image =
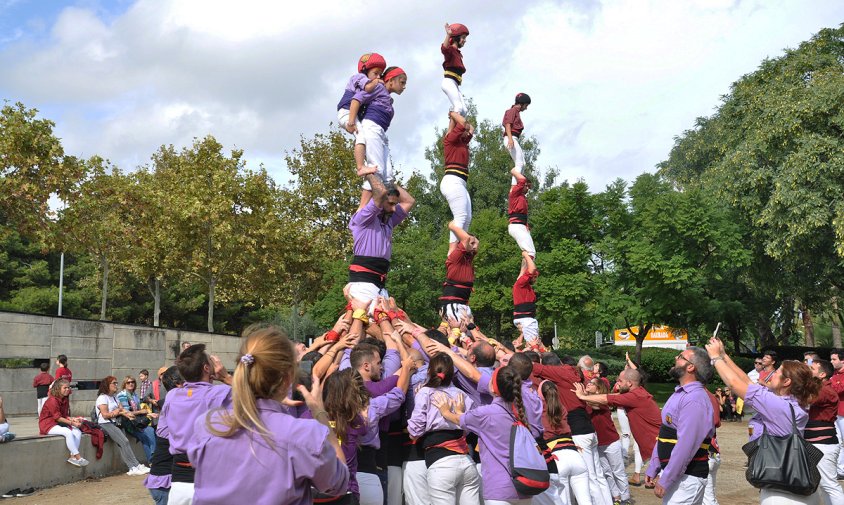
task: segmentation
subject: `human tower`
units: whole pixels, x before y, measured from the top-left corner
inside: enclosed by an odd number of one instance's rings
[[[337,117],[339,126],[355,136],[354,153],[357,175],[364,178],[359,208],[349,224],[354,237],[354,257],[349,268],[347,295],[365,302],[389,297],[385,285],[390,263],[392,231],[407,215],[414,202],[413,197],[397,184],[390,159],[387,132],[394,115],[392,94],[401,95],[407,84],[407,74],[401,67],[388,66],[384,57],[377,53],[367,53],[359,58],[358,72],[351,77],[337,106]],[[462,334],[455,323],[473,324],[470,300],[475,278],[473,262],[480,242],[469,230],[472,217],[472,203],[467,187],[470,160],[469,145],[474,134],[461,88],[466,70],[461,50],[467,42],[469,30],[465,25],[445,23],[445,39],[441,44],[443,75],[441,87],[449,102],[449,125],[443,138],[444,174],[440,183],[440,192],[447,201],[453,218],[449,223],[449,244],[446,262],[446,275],[439,300],[439,311],[444,325],[453,327],[452,341]],[[529,228],[527,194],[532,184],[524,174],[525,159],[520,140],[524,127],[520,116],[532,102],[527,93],[516,93],[513,104],[505,111],[502,122],[502,144],[513,160],[508,206],[508,231],[521,250],[521,266],[513,287],[514,325],[519,329],[526,348],[543,351],[536,316],[536,296],[533,285],[539,273],[535,264],[536,251]]]

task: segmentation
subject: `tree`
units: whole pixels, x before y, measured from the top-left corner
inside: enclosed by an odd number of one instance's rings
[[[167,199],[168,220],[164,227],[172,234],[176,268],[199,279],[206,285],[208,302],[207,331],[214,331],[214,305],[219,294],[222,300],[245,298],[260,301],[281,301],[289,298],[286,281],[300,263],[285,260],[295,257],[290,253],[303,246],[293,224],[287,219],[276,187],[263,168],[254,171],[246,168],[240,150],[234,150],[226,157],[221,145],[210,135],[177,153],[172,146],[163,146],[153,157],[156,179]]]
[[[636,354],[638,359],[645,336],[654,324],[667,324],[675,327],[689,328],[701,323],[714,326],[715,321],[709,319],[716,310],[717,300],[707,290],[707,280],[721,278],[732,266],[749,264],[749,255],[742,243],[740,230],[731,219],[730,213],[705,193],[699,190],[677,191],[657,175],[643,174],[638,177],[629,192],[630,228],[619,230],[620,234],[609,238],[602,244],[613,264],[607,271],[610,288],[614,290],[608,308],[618,314],[625,326],[636,338]]]
[[[62,198],[84,174],[84,166],[74,158],[65,156],[60,140],[53,134],[54,122],[44,119],[37,119],[37,109],[28,109],[20,102],[10,106],[7,101],[0,111],[0,225],[26,233],[45,233],[49,225],[50,212],[48,200],[55,193]]]
[[[133,239],[129,217],[134,206],[130,198],[131,178],[121,173],[119,169],[110,165],[102,158],[94,157],[84,162],[90,175],[67,195],[66,207],[59,212],[59,224],[63,249],[92,255],[98,265],[101,279],[101,295],[100,320],[105,320],[109,288],[109,275],[112,267],[127,258],[130,243]]]
[[[749,240],[755,244],[753,262],[771,267],[752,269],[760,275],[749,278],[750,283],[770,284],[773,275],[777,286],[768,292],[777,298],[777,307],[791,314],[796,301],[805,316],[823,308],[841,287],[842,259],[844,255],[844,170],[844,107],[844,79],[841,62],[844,57],[844,25],[835,29],[826,29],[779,58],[765,60],[758,70],[743,77],[734,83],[715,114],[708,118],[699,118],[693,129],[678,137],[668,159],[660,165],[661,173],[685,188],[699,187],[718,196],[736,210],[739,219],[749,232]],[[770,327],[763,324],[758,326],[762,340],[772,340]],[[792,332],[791,318],[779,337],[784,341]],[[771,319],[770,313],[758,316],[760,320]]]

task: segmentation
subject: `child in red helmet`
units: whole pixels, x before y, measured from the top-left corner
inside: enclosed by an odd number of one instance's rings
[[[450,111],[456,112],[465,118],[467,112],[460,86],[462,82],[462,76],[466,71],[462,58],[461,48],[465,45],[469,32],[468,28],[464,25],[459,23],[451,24],[445,23],[446,35],[441,47],[444,58],[443,66],[444,76],[441,87],[451,103]]]
[[[350,118],[349,113],[350,105],[355,94],[362,91],[367,92],[372,92],[376,85],[383,82],[380,78],[382,73],[386,67],[386,61],[379,53],[367,53],[360,57],[358,64],[358,72],[351,77],[348,82],[343,95],[337,105],[337,115],[339,127],[345,129],[350,133],[356,134],[360,123],[360,117]]]
[[[357,174],[364,177],[375,172],[387,186],[395,181],[389,154],[389,145],[386,133],[394,116],[392,93],[401,95],[407,85],[407,74],[399,67],[387,67],[382,75],[382,83],[378,83],[371,92],[362,91],[355,93],[350,103],[349,122],[364,108],[355,143],[354,155],[357,166]],[[359,210],[371,200],[372,193],[369,181],[364,181]]]

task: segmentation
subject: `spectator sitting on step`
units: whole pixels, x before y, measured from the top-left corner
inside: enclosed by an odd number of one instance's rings
[[[95,404],[97,411],[97,422],[108,437],[117,444],[121,458],[129,469],[127,475],[138,476],[149,473],[149,468],[140,464],[134,454],[129,441],[115,421],[122,417],[128,420],[134,419],[134,415],[128,412],[120,406],[115,397],[118,391],[118,382],[115,376],[107,376],[100,382],[98,394]]]
[[[87,466],[89,462],[81,456],[79,450],[82,434],[79,428],[82,423],[80,418],[70,416],[70,408],[69,397],[71,390],[68,380],[60,379],[54,382],[50,388],[48,397],[39,416],[39,430],[41,435],[60,435],[64,437],[70,455],[67,462],[78,467]]]
[[[149,379],[149,371],[146,369],[142,369],[139,373],[138,378],[137,389],[137,393],[142,403],[147,402],[147,396],[152,394],[152,383]]]
[[[157,414],[153,414],[148,410],[141,407],[141,403],[138,396],[135,392],[136,386],[136,380],[131,376],[126,376],[123,381],[121,386],[121,390],[116,397],[122,409],[133,415],[135,418],[123,422],[122,426],[125,432],[138,440],[143,446],[147,461],[150,462],[155,449],[155,432],[152,426],[150,426],[152,418],[157,417]]]
[[[1,395],[0,398],[0,443],[8,442],[15,438],[15,435],[9,431],[10,427],[5,415],[3,407],[3,400]]]

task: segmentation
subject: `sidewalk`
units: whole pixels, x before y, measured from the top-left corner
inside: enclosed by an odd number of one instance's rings
[[[38,418],[32,415],[26,415],[22,416],[7,416],[7,420],[10,426],[10,432],[14,433],[17,438],[26,437],[37,436],[39,435]]]

